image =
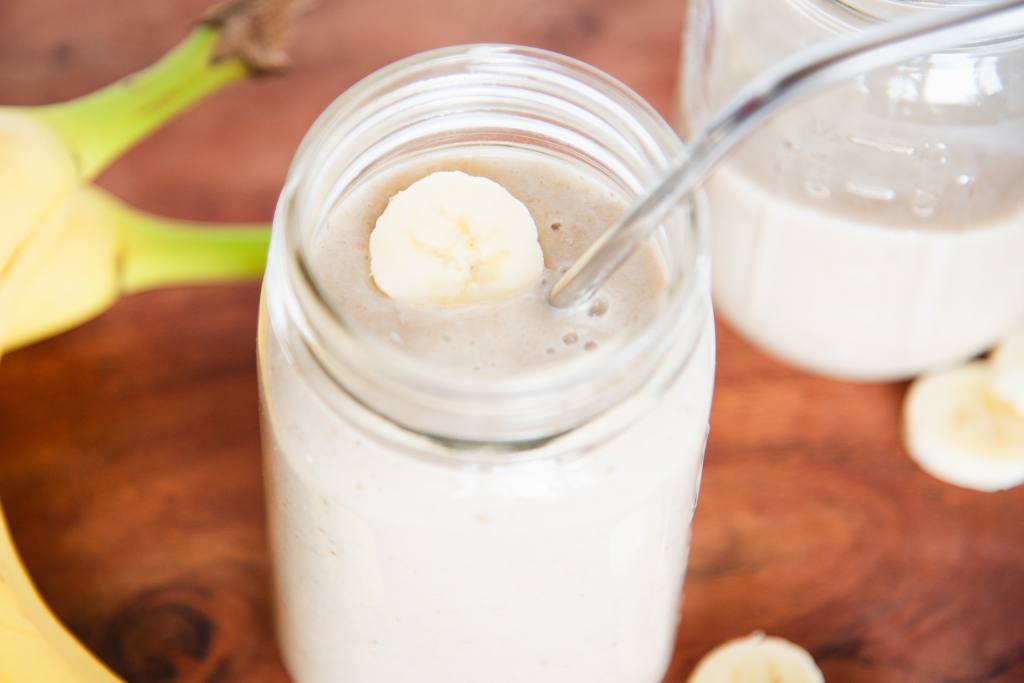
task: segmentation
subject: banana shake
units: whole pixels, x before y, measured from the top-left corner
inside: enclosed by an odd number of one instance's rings
[[[992,347],[1024,318],[1024,207],[1019,188],[1024,165],[1024,44],[1009,22],[983,41],[912,57],[893,65],[864,72],[807,97],[773,116],[717,167],[705,187],[713,216],[713,289],[717,310],[747,338],[784,361],[822,374],[859,381],[895,381],[963,362]],[[685,135],[695,135],[745,85],[796,54],[842,38],[860,36],[893,22],[942,12],[949,6],[987,3],[783,0],[706,0],[688,3],[679,94],[680,125]]]
[[[510,452],[475,444],[454,445],[449,459],[419,455],[366,429],[370,411],[357,400],[331,405],[293,370],[290,352],[265,309],[261,324],[261,365],[271,537],[275,559],[279,635],[287,666],[298,683],[469,683],[658,683],[672,654],[692,516],[707,431],[714,358],[711,328],[705,325],[696,345],[657,388],[658,398],[580,447],[562,445],[561,437],[522,444]],[[666,260],[655,242],[639,249],[586,309],[559,312],[546,305],[546,290],[621,212],[629,201],[619,186],[564,159],[505,147],[480,147],[420,156],[369,175],[336,202],[310,244],[309,271],[325,304],[370,343],[435,366],[437,374],[462,373],[505,387],[528,373],[561,371],[640,335],[654,320],[669,288]],[[621,376],[640,371],[638,361],[611,369]],[[628,401],[596,419],[601,423],[624,409]]]
[[[987,178],[995,188],[1001,188],[1005,209],[992,208],[986,221],[957,225],[880,219],[876,203],[866,201],[843,214],[780,195],[727,164],[706,185],[716,218],[714,241],[714,286],[716,305],[741,332],[781,358],[797,365],[835,376],[867,380],[893,380],[960,361],[983,352],[1024,317],[1024,214],[1004,179]],[[980,197],[971,208],[982,214]]]

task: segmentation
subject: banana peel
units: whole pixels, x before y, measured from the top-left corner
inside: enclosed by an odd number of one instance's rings
[[[285,62],[281,48],[291,0],[237,0],[214,10],[182,43],[152,67],[75,101],[39,107],[0,107],[0,351],[13,349],[64,331],[96,315],[112,305],[120,295],[166,285],[255,277],[262,273],[270,231],[264,226],[219,227],[166,219],[139,212],[91,184],[91,180],[131,145],[202,97],[248,75],[276,68]],[[0,683],[123,683],[63,627],[38,594],[20,560],[0,507]]]
[[[70,329],[109,308],[119,296],[158,286],[257,277],[263,270],[269,233],[266,226],[245,225],[228,227],[162,219],[135,210],[83,179],[72,150],[42,122],[18,111],[0,109],[0,206],[4,210],[0,228],[0,349],[9,351]]]
[[[70,329],[105,311],[122,295],[179,282],[213,282],[250,277],[262,271],[269,237],[268,231],[259,225],[215,228],[199,223],[169,220],[141,213],[99,188],[87,185],[77,189],[52,216],[44,232],[49,238],[32,242],[31,249],[19,259],[9,277],[0,283],[0,308],[5,323],[0,331],[0,346],[11,351]]]
[[[22,248],[37,227],[44,224],[51,213],[80,182],[80,177],[74,160],[63,143],[41,122],[13,111],[0,109],[0,206],[3,210],[0,216],[0,276],[4,273],[18,249]]]
[[[0,508],[0,683],[123,683],[78,641],[66,629],[49,609],[35,588],[19,557]]]

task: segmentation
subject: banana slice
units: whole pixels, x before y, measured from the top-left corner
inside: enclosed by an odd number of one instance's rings
[[[991,355],[991,361],[993,368],[993,389],[1000,398],[1011,405],[1024,420],[1024,326],[1021,326],[1004,341]]]
[[[824,677],[811,656],[807,651],[791,642],[777,637],[767,637],[760,632],[749,636],[729,641],[715,648],[700,661],[688,680],[688,683],[824,683]]]
[[[1024,483],[1024,418],[996,394],[993,381],[996,373],[988,362],[976,361],[963,366],[922,376],[910,388],[904,402],[904,440],[911,457],[927,472],[948,483],[983,491],[1003,490]]]
[[[437,172],[423,178],[393,196],[377,221],[370,238],[371,273],[377,286],[391,298],[403,302],[423,304],[465,304],[497,301],[536,285],[543,271],[543,255],[538,240],[537,228],[527,208],[499,184],[489,179],[458,172]]]

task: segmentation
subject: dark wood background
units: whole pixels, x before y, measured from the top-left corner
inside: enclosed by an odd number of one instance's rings
[[[0,492],[24,558],[45,597],[76,634],[131,682],[285,682],[274,646],[268,615],[268,568],[261,497],[255,368],[256,284],[159,292],[131,297],[96,321],[64,336],[4,357],[0,370]],[[811,649],[831,683],[1004,683],[1024,681],[1024,489],[992,495],[959,490],[926,477],[902,452],[898,435],[902,385],[857,385],[814,378],[769,360],[720,324],[718,377],[711,440],[693,540],[680,645],[668,681],[682,683],[701,654],[720,641],[760,629],[789,638]],[[293,68],[287,76],[235,86],[156,134],[102,176],[100,183],[145,209],[175,216],[209,220],[268,221],[294,147],[319,111],[356,79],[401,56],[439,45],[480,41],[516,42],[552,48],[589,61],[626,81],[666,114],[671,109],[683,0],[520,0],[511,4],[464,0],[323,0],[297,26]],[[40,104],[81,94],[149,63],[182,37],[208,0],[1,0],[0,5],[0,103]]]

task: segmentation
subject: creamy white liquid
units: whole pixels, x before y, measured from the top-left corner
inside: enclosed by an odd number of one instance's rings
[[[713,334],[710,319],[687,367],[653,409],[631,427],[581,453],[488,465],[426,459],[390,446],[359,428],[369,417],[355,401],[336,413],[320,400],[285,351],[263,312],[260,351],[269,517],[276,572],[278,630],[285,661],[297,683],[657,683],[664,675],[673,647],[691,521],[707,430],[714,362]],[[397,305],[373,289],[362,249],[373,220],[393,191],[439,166],[433,162],[380,178],[335,211],[315,265],[327,286],[326,297],[383,340],[438,362],[500,378],[523,366],[552,364],[641,323],[648,299],[657,296],[663,280],[652,252],[640,253],[604,292],[606,311],[558,317],[531,293],[492,309],[436,310]],[[483,156],[439,164],[493,177],[523,201],[537,220],[550,276],[569,263],[581,240],[589,240],[621,210],[624,202],[613,190],[560,164],[539,159]]]
[[[856,379],[883,380],[907,377],[928,369],[966,359],[990,347],[1024,315],[1024,210],[995,217],[987,223],[958,229],[872,223],[868,205],[863,216],[849,218],[770,192],[728,165],[718,171],[706,186],[713,217],[713,289],[716,306],[740,331],[776,355],[796,365],[827,374]]]

